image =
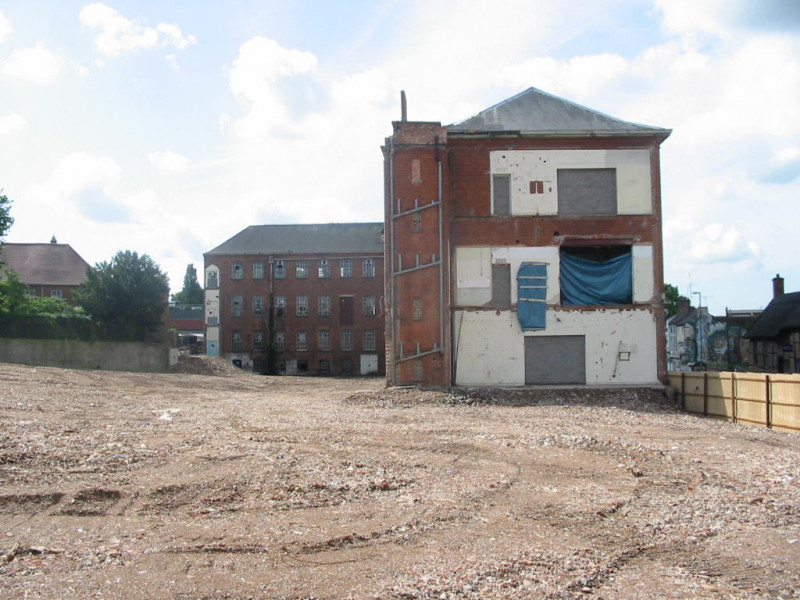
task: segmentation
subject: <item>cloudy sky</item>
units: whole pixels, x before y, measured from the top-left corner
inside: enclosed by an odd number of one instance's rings
[[[71,245],[91,264],[109,259],[120,249],[149,254],[169,274],[173,291],[179,291],[188,262],[201,270],[203,254],[250,224],[382,220],[382,142],[400,113],[400,89],[407,90],[409,119],[454,123],[532,86],[629,121],[674,129],[661,149],[666,279],[684,293],[697,292],[716,315],[728,308],[761,308],[771,300],[771,278],[780,272],[789,291],[800,290],[800,3],[795,0],[328,0],[110,0],[92,3],[63,0],[4,0],[0,5],[0,188],[14,201],[8,242],[48,242],[52,236]]]

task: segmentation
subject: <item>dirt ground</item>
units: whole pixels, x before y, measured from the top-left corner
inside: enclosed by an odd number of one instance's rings
[[[450,392],[384,389],[382,380],[255,377],[213,359],[195,358],[175,373],[157,375],[59,369],[0,364],[0,598],[239,599],[453,599],[590,598],[799,598],[800,575],[800,436],[695,417],[676,412],[659,391],[465,390]]]

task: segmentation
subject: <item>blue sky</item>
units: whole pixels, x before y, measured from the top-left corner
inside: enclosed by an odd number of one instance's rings
[[[762,308],[769,302],[774,274],[785,276],[787,291],[800,290],[797,232],[800,216],[800,3],[793,0],[597,0],[580,2],[525,0],[419,0],[355,1],[203,0],[75,2],[68,0],[5,0],[0,6],[0,187],[13,201],[14,223],[6,242],[68,242],[92,265],[127,249],[151,255],[169,275],[174,292],[180,289],[187,263],[201,267],[203,254],[250,224],[382,220],[382,144],[399,112],[399,90],[407,91],[410,119],[454,123],[532,86],[626,120],[674,129],[661,149],[666,279],[686,294],[697,291],[715,315],[729,308]]]

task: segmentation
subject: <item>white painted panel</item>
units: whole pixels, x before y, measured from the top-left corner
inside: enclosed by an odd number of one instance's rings
[[[586,377],[588,385],[605,385],[609,384],[640,385],[657,383],[657,344],[655,318],[649,310],[588,310],[548,311],[545,331],[522,334],[514,311],[457,311],[454,315],[453,331],[455,340],[456,385],[524,385],[524,335],[584,335],[586,342]]]
[[[210,341],[218,342],[220,338],[219,333],[220,327],[207,327],[207,341],[212,342]]]
[[[653,259],[653,250],[651,245],[634,245],[632,249],[633,267],[633,302],[651,302],[655,293],[654,284]]]
[[[498,315],[497,311],[455,311],[453,327],[455,341],[454,348],[454,357],[456,361],[456,385],[524,385],[524,339],[514,311],[502,311]]]
[[[558,211],[557,169],[562,168],[617,168],[618,214],[652,214],[652,194],[649,150],[638,150],[515,150],[492,151],[490,155],[490,174],[509,174],[511,178],[511,211],[513,215],[555,215]],[[530,194],[530,181],[542,181],[544,185],[544,194]]]
[[[491,301],[491,249],[484,247],[460,247],[456,249],[456,260],[457,296],[456,301],[459,306],[483,306]]]
[[[584,335],[586,339],[586,376],[588,385],[617,384],[657,384],[657,353],[656,322],[652,313],[647,309],[627,310],[600,310],[587,311],[548,311],[546,329],[541,332],[532,332],[525,335]],[[620,352],[628,353],[621,356]]]

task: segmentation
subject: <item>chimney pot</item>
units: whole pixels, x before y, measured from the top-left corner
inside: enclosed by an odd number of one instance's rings
[[[407,119],[407,104],[405,92],[404,90],[401,90],[401,121],[406,123]]]
[[[773,277],[773,299],[783,295],[784,293],[784,279],[777,273],[774,279]]]

